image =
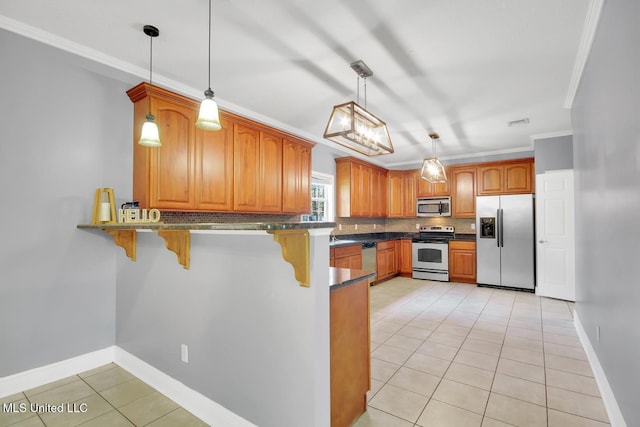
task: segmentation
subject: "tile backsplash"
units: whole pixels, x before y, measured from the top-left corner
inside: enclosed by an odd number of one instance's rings
[[[417,232],[416,225],[453,225],[458,233],[468,233],[475,234],[475,230],[471,226],[476,224],[474,219],[463,219],[448,217],[439,217],[435,218],[418,218],[396,219],[374,218],[336,218],[335,221],[337,225],[333,232],[334,235],[391,232]],[[166,223],[210,223],[259,222],[300,222],[300,215],[275,215],[253,214],[178,212],[162,211],[162,221]]]
[[[350,234],[358,234],[384,232],[417,232],[417,226],[428,225],[451,225],[455,227],[456,233],[466,233],[475,234],[475,220],[447,217],[438,217],[436,218],[412,218],[404,219],[364,218],[336,218],[337,227],[333,230],[335,235]]]
[[[296,222],[300,221],[300,215],[257,214],[224,213],[202,212],[186,212],[162,211],[161,214],[162,221],[166,223],[241,223],[245,222],[249,223],[260,222]]]

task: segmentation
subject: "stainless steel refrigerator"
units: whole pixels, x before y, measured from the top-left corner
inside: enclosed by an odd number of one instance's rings
[[[534,233],[534,210],[532,194],[517,195],[481,196],[476,197],[477,259],[477,281],[479,285],[489,285],[533,291],[535,286],[534,252],[535,248]]]

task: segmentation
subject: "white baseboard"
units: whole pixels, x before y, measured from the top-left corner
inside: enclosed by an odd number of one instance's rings
[[[115,363],[172,400],[211,426],[240,427],[255,427],[257,426],[197,392],[115,345],[104,349],[12,375],[0,379],[0,398],[8,396],[36,387],[90,370],[111,363]]]
[[[576,311],[574,309],[574,323],[580,340],[585,351],[593,371],[597,383],[612,427],[626,427],[626,424],[609,383],[595,351],[582,324]]]
[[[246,420],[196,391],[189,388],[182,383],[165,374],[157,369],[119,347],[115,347],[114,358],[115,363],[158,391],[174,401],[209,425],[235,427],[256,427],[256,425]]]
[[[15,374],[6,377],[0,378],[0,398],[14,394],[71,376],[76,375],[82,372],[96,368],[112,362],[114,357],[114,347],[109,347],[104,349],[85,354],[58,362]]]

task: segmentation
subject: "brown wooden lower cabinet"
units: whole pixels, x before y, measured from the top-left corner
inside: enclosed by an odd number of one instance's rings
[[[471,283],[476,283],[476,243],[472,241],[457,241],[453,240],[449,242],[449,269],[450,281],[454,282]]]
[[[369,294],[369,285],[367,279],[359,282],[330,291],[330,381],[331,403],[331,427],[348,427],[366,410],[366,394],[370,387]]]
[[[411,277],[412,275],[412,239],[401,239],[399,247],[399,261],[398,266],[400,276]]]
[[[362,270],[362,245],[360,244],[341,246],[330,248],[330,266],[332,267]]]
[[[398,269],[396,261],[396,247],[395,249],[396,241],[394,240],[390,240],[388,241],[378,242],[376,248],[376,263],[377,281],[381,281],[394,276],[398,273]]]

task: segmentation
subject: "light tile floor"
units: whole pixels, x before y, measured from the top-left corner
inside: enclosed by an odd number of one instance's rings
[[[472,285],[425,281],[398,277],[370,288],[371,324],[371,390],[368,395],[368,410],[355,422],[354,427],[485,427],[514,426],[583,427],[608,426],[608,418],[590,366],[576,333],[573,322],[573,303],[541,297],[529,293],[483,288]]]
[[[115,364],[109,364],[101,367],[20,393],[0,399],[0,426],[25,427],[39,426],[62,427],[78,426],[89,427],[148,426],[155,427],[172,427],[176,426],[193,427],[207,425],[180,406]],[[53,412],[53,408],[58,408],[61,403],[63,412]]]

